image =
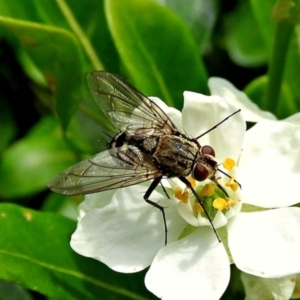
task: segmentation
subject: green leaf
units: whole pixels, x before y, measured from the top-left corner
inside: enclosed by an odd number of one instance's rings
[[[0,299],[3,300],[34,300],[31,294],[25,289],[17,285],[7,282],[0,280]]]
[[[147,95],[157,96],[163,99],[168,105],[182,107],[183,97],[182,95],[183,91],[188,90],[197,92],[208,93],[206,72],[199,56],[199,52],[192,36],[188,28],[181,18],[168,9],[152,1],[129,0],[125,1],[111,0],[105,2],[105,9],[110,29],[121,58],[130,76],[133,80],[135,86]]]
[[[52,118],[45,118],[32,129],[25,138],[15,143],[4,152],[2,158],[2,162],[0,166],[0,196],[7,199],[29,195],[36,193],[45,189],[48,181],[64,169],[68,167],[76,162],[74,155],[69,149],[68,145],[61,139],[61,131],[56,121]]]
[[[170,8],[180,16],[186,23],[189,27],[201,49],[205,51],[210,42],[210,38],[217,18],[218,10],[218,2],[215,0],[206,1],[208,0],[189,0],[188,2],[180,0],[157,0],[157,2]]]
[[[243,1],[245,2],[240,2],[239,6],[227,17],[226,22],[226,28],[227,33],[225,36],[227,49],[230,56],[233,61],[238,64],[244,66],[254,67],[259,66],[267,62],[268,52],[265,42],[262,36],[253,13],[250,5],[248,1]]]
[[[74,231],[76,226],[75,222],[60,216],[50,213],[41,213],[11,204],[0,204],[0,278],[39,292],[51,298],[69,300],[88,299],[147,299],[151,298],[143,286],[143,273],[123,275],[112,271],[102,264],[94,260],[80,256],[73,252],[69,245],[70,236]]]
[[[0,152],[2,152],[7,146],[11,141],[15,135],[16,131],[16,125],[13,116],[9,107],[4,98],[1,97],[0,100]]]
[[[259,0],[250,0],[251,5],[252,9],[253,12],[260,31],[264,40],[264,44],[265,44],[268,50],[269,55],[273,44],[273,40],[275,29],[275,23],[272,19],[272,11],[274,6],[276,2],[276,0],[267,0],[263,1]]]
[[[53,93],[56,105],[56,110],[60,118],[63,127],[66,127],[71,116],[74,112],[80,100],[80,86],[82,82],[81,63],[81,57],[78,46],[77,41],[71,33],[65,30],[49,26],[2,17],[0,17],[0,24],[2,32],[8,38],[16,43],[16,39],[26,53],[27,53],[37,67],[43,74],[48,87]]]
[[[296,109],[293,96],[288,84],[283,83],[281,87],[281,93],[278,104],[277,109],[274,113],[279,119],[283,119],[293,114]],[[250,83],[246,86],[244,91],[249,97],[253,101],[258,105],[262,107],[264,92],[266,88],[268,81],[267,76],[262,76],[257,78]]]

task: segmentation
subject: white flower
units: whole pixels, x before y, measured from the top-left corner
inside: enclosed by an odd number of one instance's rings
[[[146,203],[142,197],[149,186],[149,182],[107,193],[113,197],[109,203],[101,204],[102,193],[88,196],[81,206],[81,218],[71,241],[72,248],[81,255],[92,257],[104,263],[115,271],[127,273],[139,271],[151,265],[145,279],[146,287],[157,296],[163,299],[219,299],[227,287],[230,276],[230,264],[231,258],[240,269],[250,274],[262,277],[275,278],[300,273],[300,209],[286,207],[300,202],[300,197],[297,192],[297,182],[300,182],[300,155],[296,145],[300,138],[300,128],[297,117],[289,121],[274,121],[272,115],[261,111],[230,85],[224,83],[222,88],[218,88],[224,98],[216,95],[209,96],[188,92],[184,93],[184,106],[181,119],[180,112],[167,106],[158,99],[154,99],[169,116],[178,127],[192,137],[196,137],[212,127],[237,109],[240,98],[243,98],[241,106],[246,110],[243,117],[261,121],[245,134],[245,123],[241,114],[237,114],[206,135],[200,138],[200,145],[211,145],[216,153],[216,160],[221,163],[229,156],[238,162],[238,172],[235,167],[232,173],[242,185],[242,194],[226,189],[232,201],[232,205],[214,215],[214,226],[218,231],[223,243],[219,243],[206,218],[192,210],[196,200],[189,194],[187,203],[183,203],[172,193],[174,185],[183,188],[175,179],[170,182],[170,187],[166,186],[171,199],[168,199],[161,188],[157,188],[151,195],[150,199],[165,208],[168,232],[168,244],[164,246],[164,228],[162,215],[159,210]],[[267,209],[259,211],[245,212],[250,207],[243,205],[240,213],[242,201],[247,203]],[[221,174],[220,184],[224,187],[226,177]],[[272,210],[266,208],[277,208]]]

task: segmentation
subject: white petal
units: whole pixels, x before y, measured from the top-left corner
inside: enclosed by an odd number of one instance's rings
[[[300,113],[297,113],[293,115],[288,117],[289,118],[287,118],[282,121],[289,122],[296,125],[300,125]]]
[[[276,207],[289,206],[294,204],[300,202],[300,198],[298,188],[300,181],[300,149],[299,145],[300,137],[300,126],[282,121],[263,121],[258,123],[246,133],[244,148],[239,163],[239,175],[238,179],[242,186],[243,196],[243,202],[263,207]]]
[[[288,276],[280,278],[274,278],[268,279],[255,276],[242,272],[241,277],[247,296],[253,300],[267,300],[271,299],[278,300],[290,300],[295,284],[295,275]]]
[[[235,217],[233,221],[229,221],[228,232],[228,241],[234,262],[239,269],[247,273],[257,276],[268,278],[276,278],[290,275],[300,273],[300,208],[293,207],[257,212],[245,213],[241,213]]]
[[[164,300],[180,300],[185,299],[192,300],[196,299],[215,300],[219,299],[225,290],[228,284],[230,275],[230,270],[228,257],[222,243],[218,243],[215,235],[207,228],[202,227],[198,229],[190,235],[176,242],[169,244],[161,249],[155,258],[146,276],[145,281],[146,287],[158,297]]]
[[[191,92],[184,92],[184,106],[182,112],[182,120],[184,129],[191,137],[196,137],[205,132],[237,110],[237,108],[233,107],[217,96],[207,96]],[[218,127],[199,139],[199,143],[203,146],[208,145],[212,146],[216,152],[216,157],[219,162],[221,162],[229,156],[237,160],[240,154],[246,129],[246,124],[240,113],[238,113],[227,120]]]
[[[110,202],[116,190],[111,190],[107,191],[104,191],[100,193],[90,194],[85,196],[85,200],[78,206],[79,214],[79,216],[78,221],[83,218],[86,213],[93,209],[98,208],[104,207],[106,205]]]
[[[256,122],[260,121],[264,119],[269,119],[273,120],[277,118],[271,113],[266,111],[261,110],[255,103],[251,101],[245,93],[237,89],[228,81],[221,78],[213,77],[209,79],[208,84],[212,95],[217,95],[222,97],[229,103],[235,107],[242,109],[242,114],[245,120],[249,122]]]
[[[293,292],[292,299],[299,298],[300,298],[300,274],[298,274],[297,273],[296,278],[295,288]]]
[[[131,187],[120,189],[116,192],[111,202],[101,209],[95,209],[88,212],[79,223],[77,228],[71,239],[71,247],[78,253],[82,255],[94,258],[108,265],[112,269],[121,272],[127,273],[139,271],[150,265],[150,264],[158,250],[164,246],[164,237],[165,237],[163,220],[161,212],[157,209],[146,203],[142,198],[149,185],[142,184]],[[176,240],[185,226],[185,222],[179,216],[172,202],[165,198],[167,197],[155,191],[151,195],[151,199],[166,208],[165,210],[167,222],[168,234],[167,235],[169,242]]]
[[[152,101],[156,103],[171,120],[177,128],[178,130],[182,131],[182,121],[181,112],[175,108],[167,106],[167,104],[160,99],[156,97],[149,97]]]

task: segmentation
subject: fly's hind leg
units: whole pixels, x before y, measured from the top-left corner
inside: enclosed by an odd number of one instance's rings
[[[143,197],[146,202],[151,205],[159,209],[162,213],[164,225],[165,231],[165,246],[167,243],[167,227],[165,214],[164,209],[164,207],[163,207],[157,203],[150,200],[149,198],[152,193],[158,185],[160,182],[162,178],[162,176],[159,176],[154,179]]]

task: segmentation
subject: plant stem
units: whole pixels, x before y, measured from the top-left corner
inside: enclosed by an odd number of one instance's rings
[[[104,66],[98,57],[92,45],[82,29],[78,23],[69,7],[65,1],[66,0],[56,0],[57,3],[62,12],[69,24],[73,31],[76,35],[81,44],[90,60],[95,70],[103,70]]]
[[[275,30],[275,40],[273,46],[270,63],[269,62],[268,78],[268,82],[267,87],[262,104],[262,108],[274,112],[277,110],[277,106],[279,99],[282,81],[284,70],[285,64],[285,60],[289,45],[289,43],[293,30],[294,26],[289,20],[285,20],[278,23]]]

